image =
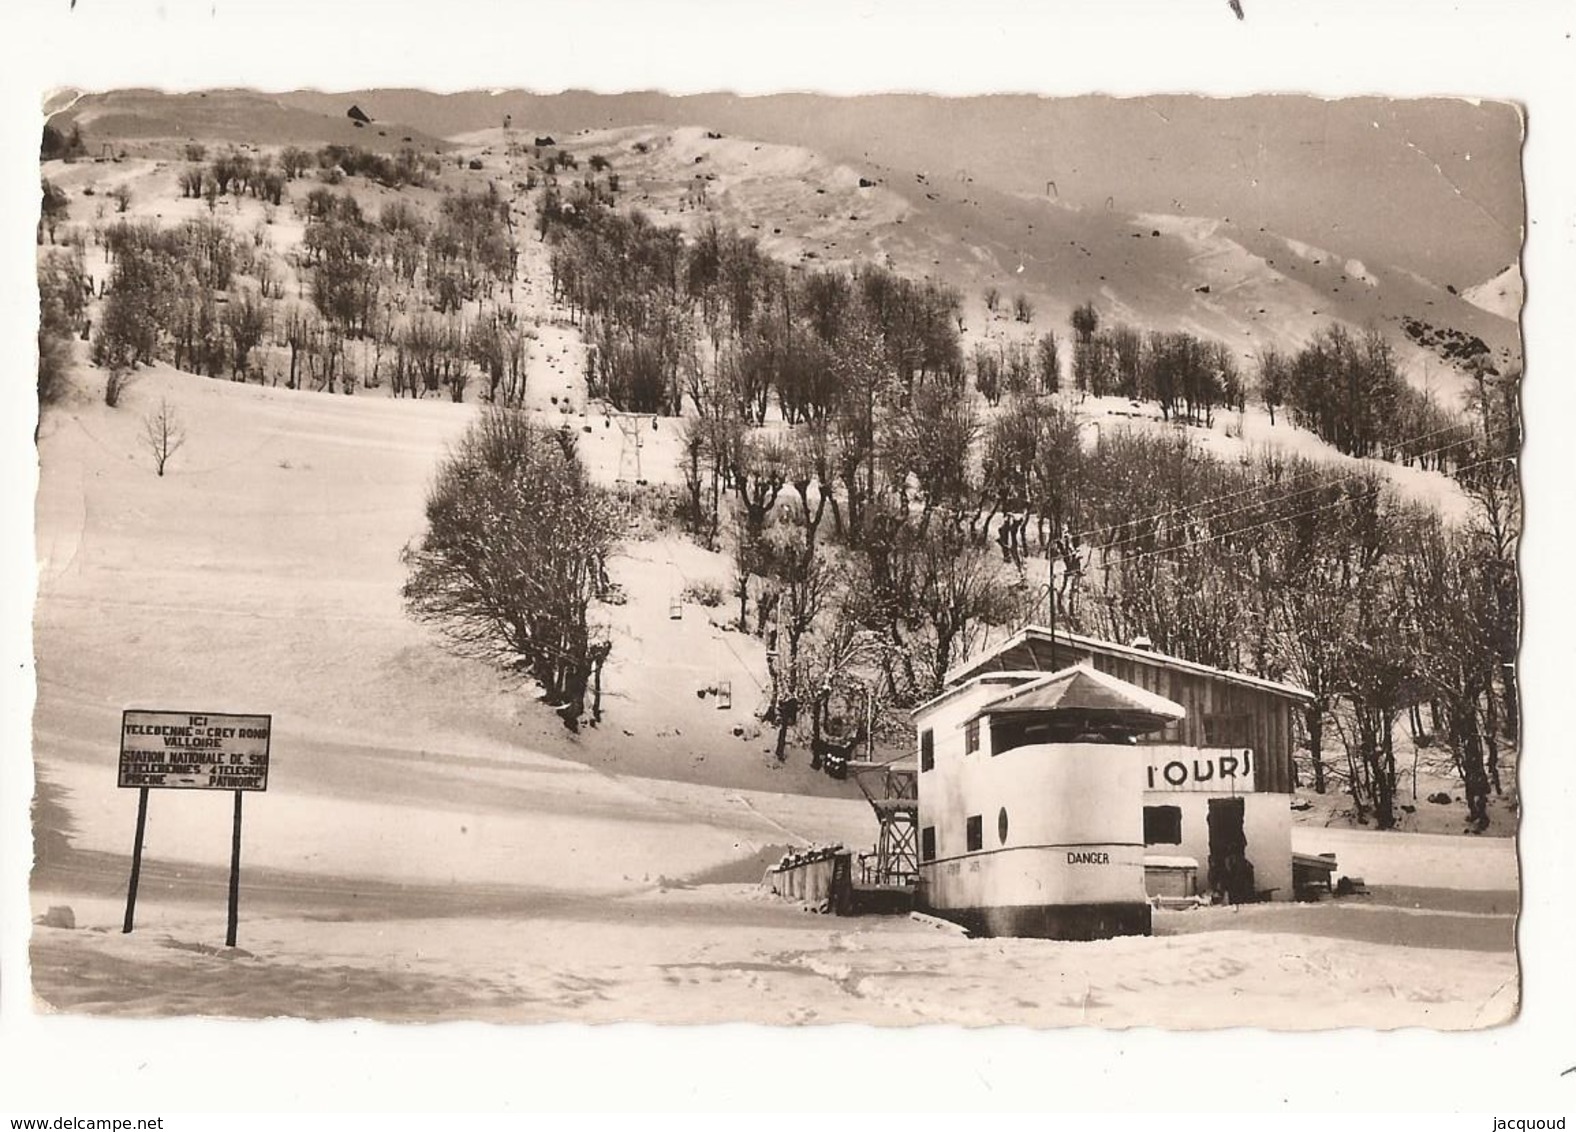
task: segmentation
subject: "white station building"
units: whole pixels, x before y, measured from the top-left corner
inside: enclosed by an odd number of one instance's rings
[[[1291,898],[1292,711],[1309,698],[1301,689],[1160,654],[1140,644],[1126,646],[1032,626],[949,672],[947,689],[914,712],[919,741],[919,905],[983,934],[1086,939],[1148,932],[1151,897],[1185,897],[1204,892],[1229,901]]]

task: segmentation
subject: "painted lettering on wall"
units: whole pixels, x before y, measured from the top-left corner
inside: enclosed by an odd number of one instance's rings
[[[1146,789],[1151,791],[1250,792],[1254,789],[1254,759],[1252,750],[1239,748],[1227,749],[1193,748],[1165,746],[1150,749],[1146,778]]]
[[[1079,851],[1068,851],[1066,855],[1068,864],[1084,864],[1105,865],[1110,863],[1109,854],[1105,851],[1081,850]]]

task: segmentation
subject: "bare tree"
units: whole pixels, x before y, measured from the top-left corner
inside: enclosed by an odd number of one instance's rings
[[[1091,302],[1087,301],[1075,309],[1071,317],[1071,323],[1078,341],[1085,344],[1089,341],[1097,330],[1100,322],[1098,313]]]
[[[225,308],[222,321],[231,343],[230,357],[233,380],[245,380],[251,353],[261,342],[266,327],[267,309],[251,289],[242,289]]]
[[[55,243],[56,232],[59,225],[69,214],[69,199],[64,191],[46,178],[42,182],[42,209],[37,242],[42,245],[44,232],[47,231],[51,245]]]
[[[148,414],[144,420],[144,442],[153,456],[158,476],[163,477],[168,460],[185,444],[186,435],[175,409],[162,397],[158,409]]]
[[[1289,364],[1285,354],[1273,347],[1268,347],[1260,355],[1258,361],[1258,394],[1270,418],[1271,426],[1275,424],[1276,409],[1284,402],[1289,378]]]
[[[1040,386],[1039,391],[1043,393],[1054,393],[1058,391],[1060,382],[1060,360],[1057,340],[1053,332],[1047,331],[1036,344],[1036,360],[1039,373]]]
[[[104,391],[104,401],[107,406],[113,408],[117,406],[121,396],[137,375],[131,366],[117,363],[112,365],[106,377]]]
[[[1100,318],[1092,303],[1088,301],[1073,310],[1071,324],[1075,333],[1074,354],[1074,375],[1076,388],[1086,392],[1091,386],[1092,357],[1094,337],[1099,326]]]
[[[764,718],[777,725],[775,756],[778,762],[785,761],[788,730],[798,721],[804,680],[801,654],[802,642],[826,606],[835,575],[815,553],[813,530],[792,525],[762,540],[763,557],[769,563],[763,567],[776,585],[776,627],[771,631],[768,663],[772,678],[773,698]]]
[[[407,610],[416,619],[436,624],[458,650],[535,681],[569,730],[578,731],[591,683],[608,656],[607,638],[589,620],[590,607],[607,589],[605,562],[615,543],[620,523],[614,500],[589,481],[575,451],[574,434],[541,428],[516,410],[489,408],[471,427],[439,471],[427,503],[428,531],[402,555],[409,572],[403,591]]]

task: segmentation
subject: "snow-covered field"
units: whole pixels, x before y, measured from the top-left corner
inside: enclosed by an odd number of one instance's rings
[[[698,605],[671,621],[668,602],[681,582],[726,563],[673,540],[634,541],[614,572],[629,592],[609,673],[608,721],[578,741],[488,669],[453,659],[400,609],[400,546],[420,532],[425,488],[444,448],[474,411],[445,403],[302,394],[197,378],[161,368],[144,372],[116,411],[95,398],[91,371],[73,400],[47,415],[40,439],[38,683],[34,754],[41,784],[34,912],[70,905],[75,928],[37,927],[32,950],[35,994],[50,1008],[123,1014],[205,1013],[329,1017],[821,1022],[1474,1027],[1506,1021],[1517,1009],[1514,844],[1502,839],[1421,838],[1299,829],[1299,848],[1337,851],[1375,896],[1306,908],[1163,914],[1154,937],[1093,944],[966,940],[908,920],[841,920],[804,914],[741,883],[783,844],[871,841],[875,829],[848,786],[771,760],[747,725],[761,665],[757,642],[719,629]],[[273,712],[276,732],[269,792],[247,799],[239,951],[222,949],[230,799],[220,794],[154,792],[136,933],[119,934],[136,796],[114,786],[118,714],[125,706]],[[164,397],[178,410],[190,438],[160,479],[138,440],[143,415]],[[597,475],[616,473],[618,433],[575,416]],[[733,679],[735,710],[721,713],[693,693],[720,676]],[[1441,898],[1440,888],[1478,890],[1481,899]]]
[[[712,886],[563,902],[522,897],[462,912],[450,900],[424,910],[420,892],[369,900],[361,910],[287,910],[292,894],[277,892],[246,913],[237,951],[214,946],[223,936],[222,884],[216,878],[203,905],[161,906],[129,937],[118,933],[119,908],[113,897],[86,901],[87,930],[38,929],[32,948],[36,985],[45,999],[63,1008],[117,1014],[209,1012],[237,1016],[369,1017],[396,1020],[755,1022],[787,1024],[852,1022],[1207,1027],[1250,1025],[1295,1029],[1337,1026],[1472,1028],[1504,1022],[1516,1012],[1517,978],[1514,956],[1477,940],[1456,950],[1368,942],[1342,921],[1373,915],[1327,906],[1328,930],[1275,930],[1244,915],[1190,932],[1080,944],[1033,940],[969,940],[905,919],[841,919],[805,914],[745,886]]]

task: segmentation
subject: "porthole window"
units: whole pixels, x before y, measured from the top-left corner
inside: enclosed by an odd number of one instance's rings
[[[1000,843],[1004,845],[1007,839],[1009,824],[1007,812],[1004,807],[999,810],[998,821],[998,834]]]

